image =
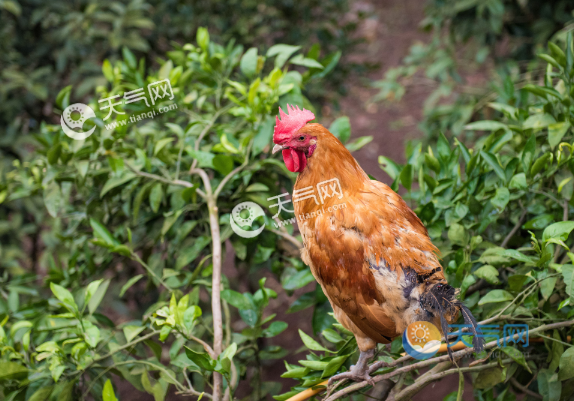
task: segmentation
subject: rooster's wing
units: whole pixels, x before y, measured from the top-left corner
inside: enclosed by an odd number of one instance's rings
[[[312,272],[333,305],[341,309],[364,334],[379,343],[387,343],[402,332],[410,321],[409,313],[414,314],[407,293],[412,291],[418,277],[433,274],[443,274],[432,244],[422,223],[401,197],[384,184],[370,180],[364,182],[358,190],[345,194],[345,206],[333,211],[318,214],[313,218],[298,219],[305,246],[302,253],[303,259],[311,268]],[[300,208],[297,213],[306,217],[305,208]],[[331,204],[327,201],[322,210],[329,210]]]

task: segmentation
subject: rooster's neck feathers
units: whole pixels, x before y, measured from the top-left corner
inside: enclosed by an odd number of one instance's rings
[[[303,172],[299,174],[295,187],[297,189],[305,188],[309,186],[314,186],[321,182],[332,179],[338,179],[345,191],[354,192],[362,190],[364,181],[370,179],[351,154],[339,140],[320,124],[306,124],[299,132],[304,134],[308,134],[317,138],[317,146],[312,155],[307,160],[307,166]]]

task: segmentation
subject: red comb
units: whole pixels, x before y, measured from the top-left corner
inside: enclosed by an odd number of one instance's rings
[[[301,109],[297,106],[292,106],[288,104],[287,107],[289,114],[284,113],[279,107],[280,121],[278,115],[276,118],[276,125],[274,129],[274,133],[273,140],[275,144],[280,144],[290,139],[291,135],[304,126],[307,122],[315,119],[314,115],[310,110]]]

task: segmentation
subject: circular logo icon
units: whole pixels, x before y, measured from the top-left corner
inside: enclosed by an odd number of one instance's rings
[[[402,339],[403,347],[408,355],[419,360],[425,360],[435,355],[439,350],[441,343],[441,336],[440,332],[436,326],[429,322],[423,321],[418,321],[408,325],[407,329],[404,331]]]
[[[64,132],[67,136],[75,140],[83,140],[90,136],[95,131],[96,125],[86,132],[82,131],[84,123],[89,119],[96,117],[95,113],[92,108],[84,104],[76,103],[67,107],[64,111],[61,117],[61,125]]]
[[[233,231],[238,235],[244,238],[252,238],[260,234],[265,227],[265,224],[253,231],[245,230],[240,226],[247,226],[251,227],[256,218],[264,215],[263,209],[256,203],[248,201],[239,204],[234,207],[232,211],[230,221]]]

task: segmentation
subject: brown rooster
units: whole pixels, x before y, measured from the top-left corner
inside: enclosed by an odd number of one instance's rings
[[[290,171],[299,173],[293,192],[294,209],[304,245],[301,251],[303,260],[309,267],[331,303],[336,319],[355,335],[360,352],[360,358],[350,371],[333,377],[369,381],[368,362],[372,357],[377,343],[389,343],[394,338],[401,335],[408,325],[416,321],[428,321],[441,328],[443,334],[448,332],[448,324],[456,321],[460,310],[466,323],[472,325],[475,351],[481,350],[482,341],[477,334],[477,323],[468,309],[455,298],[455,289],[448,285],[437,255],[438,250],[432,243],[422,222],[397,193],[381,182],[370,179],[342,143],[320,124],[306,124],[316,117],[310,111],[288,106],[288,115],[280,109],[281,120],[276,119],[273,154],[281,149],[285,164]]]

